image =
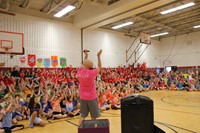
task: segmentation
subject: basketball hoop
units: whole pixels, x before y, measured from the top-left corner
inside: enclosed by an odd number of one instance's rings
[[[8,50],[12,49],[12,47],[6,46],[2,47],[2,49],[4,49],[5,54],[11,54],[11,51]]]
[[[0,62],[0,67],[1,67],[5,66],[5,62]]]
[[[1,47],[4,49],[4,53],[10,55],[10,58],[11,60],[14,56],[11,51],[8,50],[12,49],[12,47],[6,46]]]
[[[7,52],[9,52],[7,51],[11,48],[7,47],[3,47],[6,53]]]
[[[140,35],[140,43],[149,44],[151,44],[150,35],[150,34],[145,33],[141,32]]]

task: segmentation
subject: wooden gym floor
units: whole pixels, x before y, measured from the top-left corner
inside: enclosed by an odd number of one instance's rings
[[[139,94],[141,95],[145,95],[153,99],[154,103],[154,121],[155,125],[156,125],[162,129],[167,133],[200,133],[200,92],[173,91],[169,91],[163,90],[165,91],[155,91],[143,92]],[[25,129],[24,129],[20,131],[16,131],[16,133],[38,133],[36,132],[45,133],[77,133],[78,131],[78,126],[77,128],[78,121],[80,116],[77,116],[73,118],[69,118],[58,120],[45,120],[47,124],[45,127],[35,127],[32,129],[29,128],[29,122],[27,121],[18,122],[25,125]],[[102,113],[101,119],[109,119],[110,123],[110,133],[121,133],[121,125],[120,110],[110,110]]]

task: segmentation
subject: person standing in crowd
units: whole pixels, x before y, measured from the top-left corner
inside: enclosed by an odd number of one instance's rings
[[[101,57],[102,50],[101,50],[97,53],[98,63],[98,67],[97,68],[93,68],[93,63],[92,61],[88,59],[88,52],[90,51],[84,50],[85,58],[83,62],[83,67],[80,67],[78,70],[77,77],[79,81],[80,85],[80,103],[81,117],[79,121],[79,125],[81,124],[83,120],[87,117],[89,112],[91,112],[90,113],[92,120],[94,120],[99,117],[100,117],[100,111],[98,105],[96,90],[95,83],[95,79],[98,74],[98,72],[99,74],[102,66],[101,61],[100,55]]]

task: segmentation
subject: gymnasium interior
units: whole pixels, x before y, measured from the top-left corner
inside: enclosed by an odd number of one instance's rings
[[[13,112],[19,110],[24,113],[12,118],[12,125],[22,124],[25,128],[12,132],[21,133],[31,133],[36,132],[47,133],[112,133],[200,133],[200,127],[198,123],[200,122],[200,0],[0,0],[0,111],[0,123],[2,123],[4,118],[4,111],[8,110],[9,100],[14,101]],[[97,51],[102,50],[101,58],[102,66],[101,71],[95,79],[95,84],[99,108],[101,115],[97,120],[107,120],[106,126],[95,128],[96,125],[86,130],[79,126],[80,112],[76,115],[68,115],[64,118],[54,119],[50,118],[48,113],[52,113],[51,110],[46,114],[39,116],[45,124],[45,126],[34,125],[34,128],[30,128],[29,116],[25,113],[28,107],[27,100],[28,95],[34,93],[38,97],[42,109],[45,104],[40,102],[45,99],[50,107],[55,94],[58,98],[63,96],[63,104],[69,95],[79,100],[79,83],[77,79],[77,73],[83,62],[85,57],[84,50],[88,51],[88,57],[93,63],[94,68],[98,67]],[[140,108],[137,99],[134,105],[139,111],[131,107],[126,110],[127,106],[123,105],[123,99],[130,98],[136,99],[142,97],[152,102],[150,113],[146,103],[144,107],[139,99]],[[150,130],[146,127],[149,121],[148,113],[151,115],[151,128],[156,128],[160,131]],[[114,100],[117,100],[117,108],[113,108]],[[100,104],[105,100],[106,100],[106,106]],[[92,117],[88,116],[85,121],[89,121]],[[0,128],[0,133],[7,132]]]

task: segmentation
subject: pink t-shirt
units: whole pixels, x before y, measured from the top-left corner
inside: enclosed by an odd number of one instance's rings
[[[80,85],[80,99],[85,100],[92,100],[97,98],[96,90],[95,85],[95,78],[98,74],[98,69],[91,69],[91,70],[83,68],[84,67],[80,67],[78,70],[78,78]]]

